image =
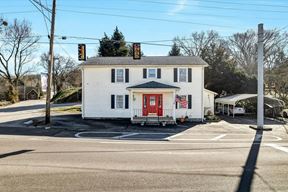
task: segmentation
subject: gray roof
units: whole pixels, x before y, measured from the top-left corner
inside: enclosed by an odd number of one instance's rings
[[[207,66],[208,64],[203,60],[199,57],[195,56],[144,56],[139,60],[134,60],[133,57],[92,57],[83,63],[83,65],[203,65]]]
[[[147,88],[151,88],[166,89],[179,89],[179,87],[169,85],[153,81],[151,81],[146,83],[145,83],[129,87],[126,88],[128,89],[132,89],[130,88],[136,89]]]

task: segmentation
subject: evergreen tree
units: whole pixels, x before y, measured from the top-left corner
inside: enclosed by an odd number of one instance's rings
[[[180,56],[183,54],[180,53],[180,49],[176,43],[174,42],[172,47],[169,53],[169,56]]]
[[[123,34],[119,31],[118,27],[116,27],[112,36],[111,39],[113,43],[114,51],[115,56],[127,56],[128,54],[128,47],[126,45],[125,38]]]
[[[100,45],[98,49],[98,55],[103,57],[114,56],[127,56],[128,54],[129,49],[128,48],[126,45],[125,38],[123,34],[119,31],[118,27],[116,27],[112,36],[109,38],[106,33],[104,33],[104,37],[100,40]]]
[[[104,33],[104,37],[100,40],[100,45],[98,49],[98,55],[101,56],[105,57],[109,56],[113,56],[115,55],[112,41],[111,40],[107,35],[108,34]]]

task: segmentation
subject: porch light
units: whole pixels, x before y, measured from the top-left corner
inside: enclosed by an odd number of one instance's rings
[[[133,101],[136,101],[136,98],[134,94],[133,95]]]

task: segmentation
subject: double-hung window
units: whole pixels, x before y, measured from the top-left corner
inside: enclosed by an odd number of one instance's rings
[[[123,109],[124,107],[124,96],[122,95],[116,95],[116,108],[119,109]]]
[[[124,69],[116,69],[116,82],[124,82]]]
[[[188,104],[186,97],[186,95],[180,95],[182,96],[178,96],[180,97],[179,100],[179,109],[183,109],[187,108],[187,104]]]
[[[187,82],[187,68],[179,68],[179,82]]]
[[[148,78],[156,78],[157,76],[157,70],[154,68],[149,68],[148,71]]]

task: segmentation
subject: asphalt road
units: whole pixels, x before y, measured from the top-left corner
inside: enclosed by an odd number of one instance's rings
[[[228,125],[225,121],[217,124],[200,125],[174,136],[170,137],[170,141],[141,141],[101,139],[65,138],[18,136],[1,135],[0,140],[0,191],[11,192],[35,191],[44,192],[67,191],[71,192],[104,191],[166,191],[224,191],[255,191],[259,192],[272,191],[288,191],[288,137],[284,130],[277,129],[270,132],[258,133],[245,127],[245,125]]]
[[[141,192],[154,191],[169,192],[182,191],[189,192],[193,191],[238,192],[263,192],[288,191],[288,126],[277,125],[270,121],[266,123],[273,128],[273,131],[267,132],[256,131],[249,128],[249,124],[256,123],[250,119],[236,118],[210,124],[200,124],[175,135],[167,134],[166,141],[149,141],[144,138],[128,133],[129,136],[121,135],[121,139],[105,138],[107,139],[67,138],[47,137],[41,132],[32,136],[25,136],[12,130],[13,134],[0,135],[0,192],[63,192],[92,192],[96,191],[123,192],[132,191]],[[18,115],[31,116],[34,109],[22,111],[14,107],[17,111],[0,113],[8,116],[4,118],[12,118]],[[133,136],[137,136],[137,140],[133,140]],[[0,115],[0,119],[5,119]]]

